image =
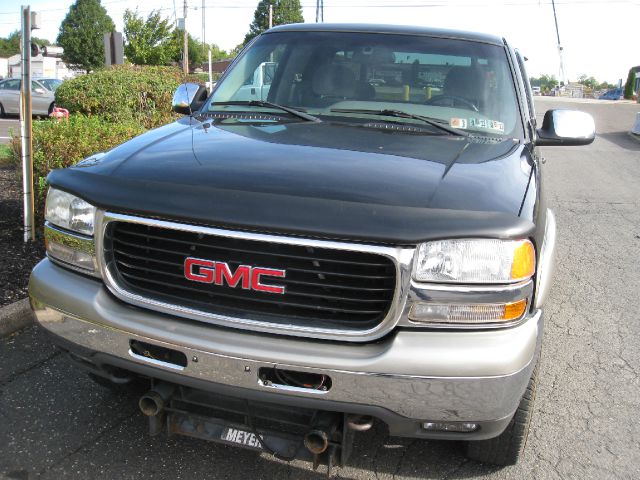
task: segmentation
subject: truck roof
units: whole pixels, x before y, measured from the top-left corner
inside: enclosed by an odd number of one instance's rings
[[[501,37],[489,34],[456,30],[404,25],[366,24],[338,23],[298,23],[277,26],[269,30],[268,33],[291,31],[337,32],[348,32],[371,33],[415,35],[467,40],[493,44],[498,45],[504,45],[504,41]]]

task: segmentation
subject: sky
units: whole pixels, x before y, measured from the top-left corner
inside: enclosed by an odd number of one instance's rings
[[[546,73],[559,77],[559,55],[551,0],[324,0],[324,22],[376,23],[416,25],[477,31],[503,36],[528,58],[527,67],[530,77]],[[630,66],[640,65],[640,40],[638,22],[640,18],[640,0],[555,0],[566,78],[575,81],[582,73],[615,84],[621,78],[624,84]],[[251,22],[258,0],[205,0],[205,42],[218,44],[223,49],[230,50],[243,40]],[[137,11],[145,16],[155,9],[172,20],[183,15],[184,0],[102,0],[103,5],[113,20],[118,31],[122,31],[122,15],[127,8]],[[41,13],[42,28],[33,32],[35,36],[54,41],[61,23],[74,0],[31,0],[31,9]],[[0,36],[4,37],[20,27],[20,0],[0,0]],[[196,38],[202,38],[202,0],[188,0],[187,29]],[[316,0],[301,0],[305,22],[315,22]]]

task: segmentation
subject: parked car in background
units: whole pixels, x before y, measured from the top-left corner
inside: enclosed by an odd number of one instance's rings
[[[617,88],[609,90],[608,91],[598,97],[598,99],[603,100],[620,100],[624,98],[624,93],[622,88]]]
[[[541,87],[539,86],[532,86],[532,91],[533,95],[541,95]]]
[[[54,78],[42,78],[37,81],[44,85],[47,89],[53,92],[55,92],[59,86],[63,83],[63,80],[58,79]]]
[[[4,116],[7,114],[19,114],[20,106],[20,97],[21,79],[8,79],[0,82],[0,116]],[[32,111],[33,115],[49,115],[53,110],[55,102],[55,97],[54,92],[46,87],[38,81],[32,79]]]

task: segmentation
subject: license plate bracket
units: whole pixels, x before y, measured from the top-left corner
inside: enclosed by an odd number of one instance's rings
[[[303,437],[283,432],[260,429],[253,429],[249,426],[227,421],[223,419],[211,417],[203,417],[198,415],[179,412],[171,412],[167,417],[167,425],[169,433],[188,436],[256,451],[266,451],[270,450],[283,457],[312,461],[314,456],[304,447]],[[262,445],[268,445],[267,449]]]

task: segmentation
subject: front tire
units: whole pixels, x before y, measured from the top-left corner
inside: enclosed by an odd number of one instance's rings
[[[504,432],[497,437],[491,439],[478,441],[469,441],[467,445],[466,457],[484,463],[502,466],[515,465],[523,454],[525,448],[530,427],[538,379],[538,359],[530,380],[516,412]]]
[[[0,118],[5,118],[6,116],[6,114],[3,106],[0,102]]]

